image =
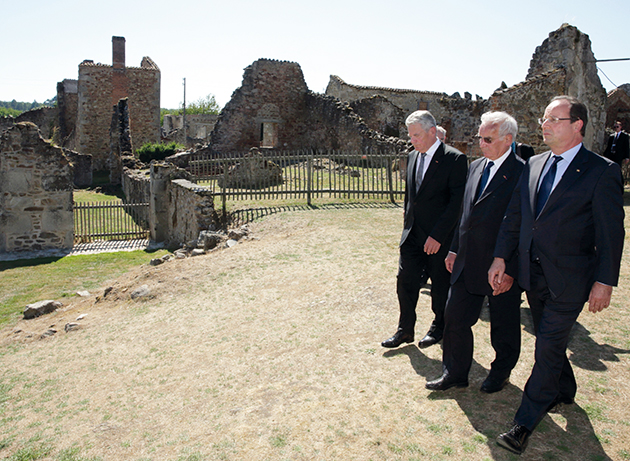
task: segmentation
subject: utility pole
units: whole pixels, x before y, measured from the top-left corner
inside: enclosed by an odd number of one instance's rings
[[[183,100],[183,127],[184,141],[184,145],[188,144],[187,143],[186,121],[186,78],[183,78],[183,85],[184,89]]]

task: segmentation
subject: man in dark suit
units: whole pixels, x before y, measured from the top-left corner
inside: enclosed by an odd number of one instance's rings
[[[513,142],[512,147],[517,156],[518,156],[524,160],[526,160],[536,154],[534,150],[529,144],[519,143]]]
[[[620,121],[616,121],[613,126],[615,133],[610,134],[604,156],[615,162],[621,166],[624,161],[627,162],[630,157],[630,136],[626,133],[622,131],[622,124]]]
[[[511,371],[517,363],[520,352],[520,311],[521,291],[517,283],[512,283],[517,271],[516,258],[510,261],[503,283],[512,286],[505,292],[493,297],[493,288],[488,284],[487,273],[493,260],[496,238],[511,196],[523,169],[524,161],[515,154],[512,143],[516,136],[518,129],[516,120],[505,112],[489,112],[482,115],[478,134],[480,147],[485,157],[473,162],[470,167],[463,202],[461,218],[445,263],[451,274],[451,286],[445,313],[445,327],[443,341],[443,373],[441,377],[426,384],[426,388],[432,390],[444,390],[454,387],[466,387],[473,357],[473,338],[472,327],[478,320],[485,296],[488,296],[491,322],[491,341],[496,357],[492,363],[490,372],[481,387],[481,392],[492,393],[502,390],[508,382]]]
[[[405,120],[414,150],[409,155],[407,166],[407,176],[404,206],[404,227],[400,243],[400,255],[397,279],[397,291],[400,308],[400,314],[397,332],[390,338],[382,342],[383,347],[391,348],[414,341],[414,331],[416,320],[416,307],[424,275],[431,278],[431,303],[435,317],[427,334],[419,343],[420,348],[428,347],[442,340],[444,324],[444,310],[448,294],[450,275],[444,263],[458,218],[467,174],[467,157],[457,150],[440,142],[436,136],[436,121],[429,111],[416,111]]]
[[[488,280],[497,295],[503,290],[506,263],[518,252],[518,281],[527,294],[536,336],[535,361],[511,430],[498,436],[497,444],[519,455],[525,450],[530,435],[545,414],[560,405],[574,403],[577,386],[566,352],[570,332],[587,300],[591,312],[596,313],[609,306],[613,289],[618,281],[624,238],[623,186],[619,165],[589,151],[582,144],[587,118],[587,108],[574,97],[561,96],[553,99],[546,109],[541,123],[544,141],[552,150],[530,158],[516,187],[498,236],[494,261],[488,273]]]

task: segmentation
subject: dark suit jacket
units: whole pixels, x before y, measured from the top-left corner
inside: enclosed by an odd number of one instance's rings
[[[524,160],[526,160],[533,156],[535,153],[534,149],[529,145],[521,143],[516,144],[516,154]]]
[[[592,286],[595,281],[612,286],[617,286],[624,239],[623,183],[620,169],[618,165],[582,147],[551,194],[545,207],[538,218],[534,217],[537,186],[544,166],[552,152],[547,152],[530,158],[515,189],[505,218],[500,230],[494,256],[509,260],[518,248],[519,268],[518,281],[523,289],[530,290],[530,248],[535,244],[543,272],[553,299],[558,302],[583,303],[587,301]]]
[[[458,218],[467,175],[467,159],[465,155],[456,149],[441,143],[434,155],[426,172],[418,193],[415,193],[414,170],[419,153],[415,150],[409,154],[407,168],[407,179],[405,197],[405,208],[404,227],[401,238],[400,245],[404,243],[412,230],[418,241],[424,243],[429,235],[440,243],[446,249],[450,244]]]
[[[615,136],[615,134],[609,136],[607,146],[605,151],[604,156],[619,164],[621,164],[623,160],[630,157],[630,136],[626,133],[622,131],[619,135],[619,138],[615,144],[614,150],[613,147],[613,143]]]
[[[457,254],[451,277],[451,284],[455,283],[463,272],[466,289],[471,293],[481,295],[491,295],[493,290],[488,282],[487,272],[492,263],[497,236],[513,191],[520,177],[525,162],[512,151],[496,172],[479,199],[475,199],[485,164],[484,157],[475,161],[470,165],[463,201],[461,218],[453,239],[450,251]],[[507,273],[513,277],[517,278],[517,258],[512,258],[512,261],[507,261]]]

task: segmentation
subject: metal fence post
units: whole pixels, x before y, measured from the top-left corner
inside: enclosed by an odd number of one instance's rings
[[[312,149],[311,149],[307,159],[307,205],[310,207],[312,204],[312,199],[311,195],[312,191],[312,176],[313,162],[314,154]]]

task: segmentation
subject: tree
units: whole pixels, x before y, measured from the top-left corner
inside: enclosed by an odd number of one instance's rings
[[[186,108],[186,114],[219,114],[221,109],[217,102],[216,102],[214,94],[208,94],[205,98],[201,98],[188,104]],[[180,116],[183,112],[183,104],[180,108]]]

